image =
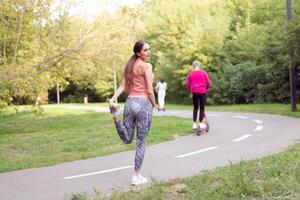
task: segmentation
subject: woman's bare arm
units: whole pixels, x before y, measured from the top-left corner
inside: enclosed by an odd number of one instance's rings
[[[109,101],[109,106],[111,107],[114,101],[115,102],[117,99],[122,93],[125,89],[125,81],[124,78],[121,84],[114,94],[113,96]]]
[[[156,105],[154,93],[152,83],[153,85],[153,78],[152,69],[152,65],[148,63],[144,65],[145,74],[146,82],[147,85],[149,98],[151,102],[153,107],[156,107]]]

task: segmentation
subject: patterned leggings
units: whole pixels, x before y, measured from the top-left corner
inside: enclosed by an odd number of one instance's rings
[[[125,103],[124,110],[123,118],[123,122],[115,122],[116,127],[118,134],[122,141],[126,144],[130,144],[132,142],[134,135],[136,127],[137,129],[137,145],[135,157],[135,171],[140,171],[141,166],[143,162],[145,151],[145,145],[147,136],[150,129],[152,118],[152,105],[149,99],[143,98],[128,97]]]

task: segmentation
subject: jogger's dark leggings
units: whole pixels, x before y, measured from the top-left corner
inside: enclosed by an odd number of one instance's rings
[[[115,122],[116,128],[119,136],[123,142],[123,143],[128,144],[132,142],[135,133],[135,129],[137,129],[137,144],[135,158],[135,171],[140,171],[141,166],[143,162],[145,151],[145,145],[147,136],[150,129],[152,118],[152,105],[149,99],[145,98],[128,97],[124,107],[123,122]]]
[[[198,113],[199,106],[200,104],[200,110],[199,121],[202,122],[204,115],[206,100],[206,94],[201,94],[193,93],[193,103],[194,107],[193,112],[193,118],[194,122],[196,122]]]

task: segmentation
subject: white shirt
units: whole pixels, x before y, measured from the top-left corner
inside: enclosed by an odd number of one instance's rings
[[[160,83],[162,82],[158,82],[156,86],[156,91],[159,93],[165,93],[165,92],[167,89],[167,83],[166,82]]]

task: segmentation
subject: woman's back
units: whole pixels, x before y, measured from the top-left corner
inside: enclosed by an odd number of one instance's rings
[[[129,96],[134,97],[147,97],[148,95],[147,85],[145,75],[145,71],[144,73],[143,67],[146,67],[141,65],[145,64],[143,63],[136,63],[133,68],[132,86],[130,88]]]
[[[207,72],[203,70],[195,70],[191,72],[190,72],[188,76],[188,78],[187,87],[190,88],[192,93],[196,93],[205,94],[210,85],[210,81],[208,77]]]

